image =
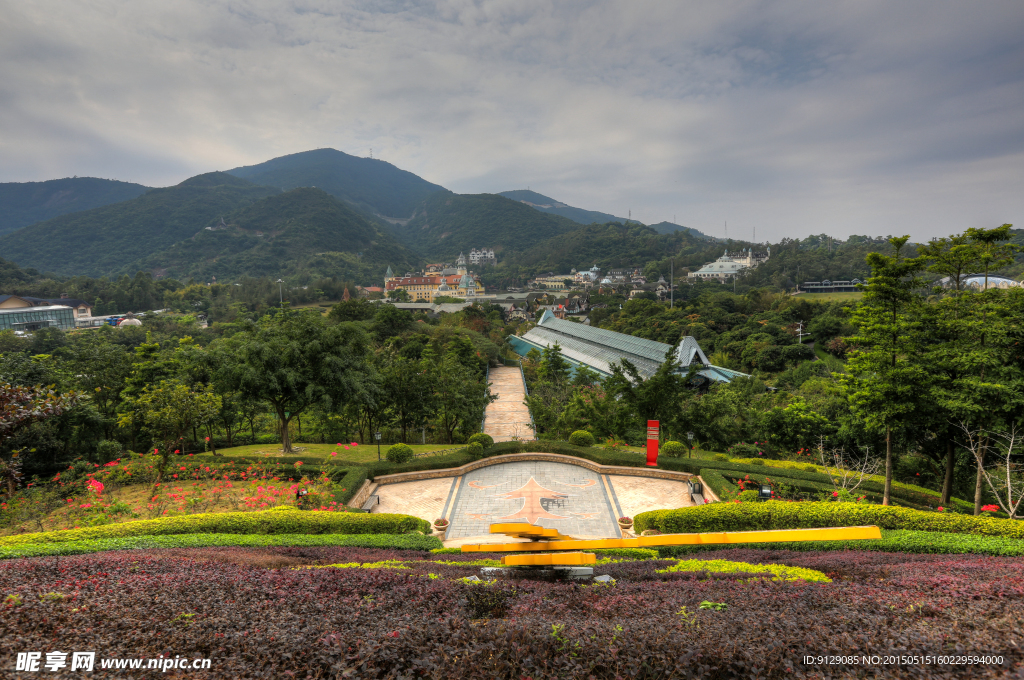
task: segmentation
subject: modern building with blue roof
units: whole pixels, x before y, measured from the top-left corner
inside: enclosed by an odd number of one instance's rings
[[[667,344],[556,318],[550,310],[546,310],[535,327],[522,336],[509,336],[508,342],[520,356],[525,356],[532,348],[540,351],[558,344],[563,357],[575,366],[584,365],[604,377],[612,375],[612,367],[625,359],[630,362],[645,380],[655,374],[673,347]],[[674,350],[683,371],[688,371],[692,364],[700,365],[697,373],[711,381],[728,382],[737,377],[750,377],[743,373],[710,364],[695,338],[686,335]]]

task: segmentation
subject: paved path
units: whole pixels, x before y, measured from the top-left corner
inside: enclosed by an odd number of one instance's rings
[[[442,512],[455,478],[447,477],[379,486],[375,492],[380,497],[380,503],[372,507],[371,513],[396,513],[413,515],[432,523],[436,519],[442,516]]]
[[[525,388],[520,367],[504,366],[490,369],[489,378],[492,393],[499,397],[485,408],[484,432],[492,437],[495,442],[508,441],[514,437],[524,440],[531,440],[535,438],[528,408],[525,404]]]

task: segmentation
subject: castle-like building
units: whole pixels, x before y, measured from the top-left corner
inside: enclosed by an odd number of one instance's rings
[[[745,270],[755,268],[770,259],[770,247],[764,252],[755,252],[751,249],[743,249],[738,253],[729,254],[726,250],[723,255],[714,262],[705,264],[699,271],[688,273],[688,279],[717,280],[721,282],[736,276]]]
[[[431,265],[426,272],[407,273],[403,276],[396,276],[389,265],[385,275],[385,292],[389,295],[394,291],[402,290],[406,292],[412,301],[433,302],[436,297],[450,297],[471,300],[484,294],[484,287],[476,277],[467,271],[465,255],[461,253],[454,267]]]

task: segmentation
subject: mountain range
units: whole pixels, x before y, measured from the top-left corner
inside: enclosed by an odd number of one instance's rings
[[[69,213],[81,211],[131,199],[149,191],[149,187],[121,181],[87,177],[75,177],[37,182],[13,183],[0,183],[0,235],[14,231],[22,227]]]
[[[493,248],[502,260],[554,261],[550,252],[538,252],[539,244],[558,250],[559,240],[575,243],[590,256],[596,254],[582,224],[616,224],[634,235],[632,253],[644,234],[683,231],[702,238],[700,232],[665,223],[637,233],[621,217],[570,207],[533,191],[459,195],[381,160],[355,157],[329,148],[279,157],[263,163],[199,175],[172,187],[152,189],[139,185],[92,178],[75,178],[48,182],[0,185],[0,227],[10,229],[0,244],[0,256],[26,267],[65,276],[117,276],[143,270],[164,277],[231,280],[243,276],[281,276],[300,284],[319,276],[340,276],[366,284],[378,284],[387,265],[400,272],[416,269],[427,261],[450,261],[473,248]],[[611,232],[596,230],[605,236],[595,241],[613,247]]]

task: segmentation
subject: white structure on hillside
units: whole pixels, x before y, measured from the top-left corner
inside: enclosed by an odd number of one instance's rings
[[[723,255],[714,262],[706,264],[699,270],[688,274],[689,279],[716,280],[722,282],[739,274],[748,269],[753,269],[770,258],[770,248],[765,252],[754,253],[751,249],[744,249],[739,253],[729,254],[726,250]]]
[[[485,248],[478,250],[473,248],[469,255],[469,262],[474,265],[491,265],[496,264],[496,257],[493,249]]]

